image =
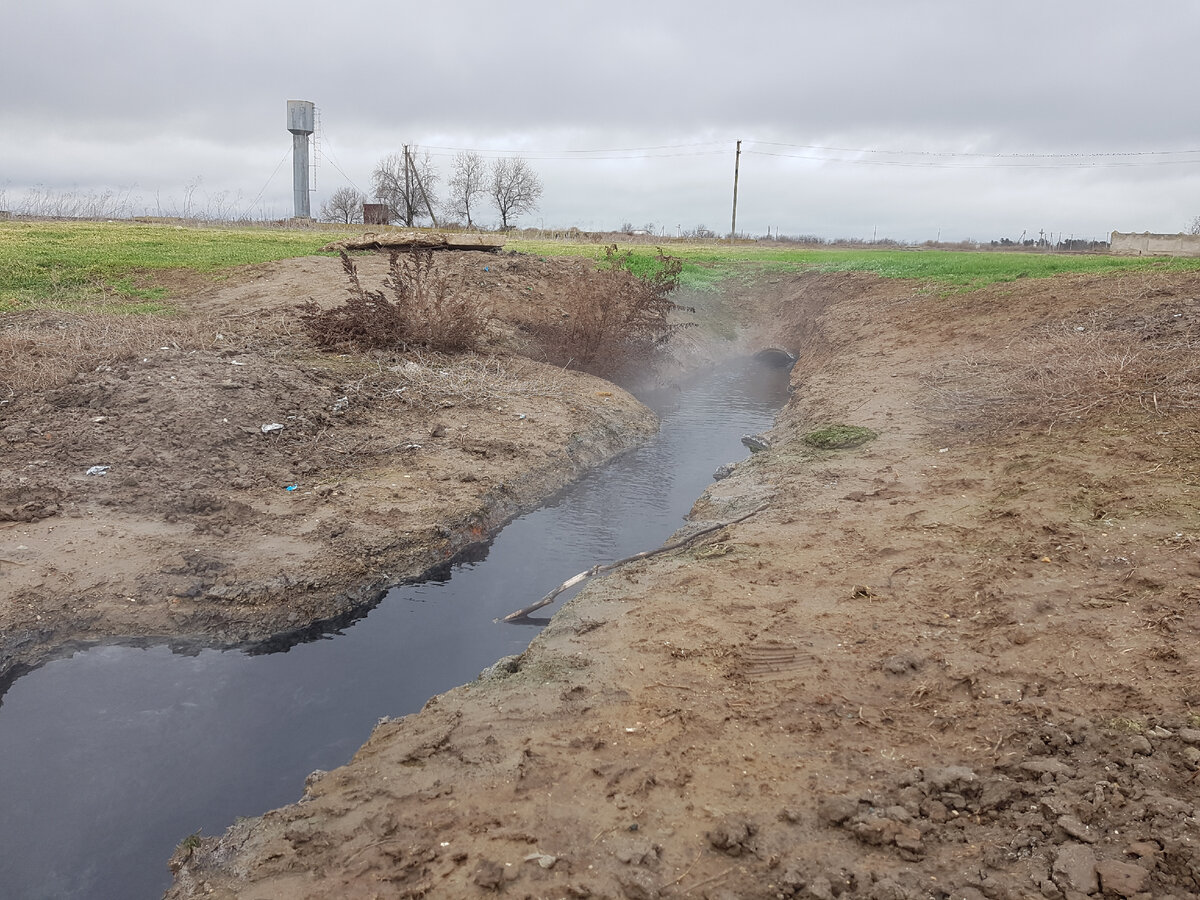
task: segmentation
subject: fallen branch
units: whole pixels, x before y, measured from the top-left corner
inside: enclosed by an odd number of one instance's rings
[[[765,509],[765,504],[737,518],[706,527],[685,538],[662,546],[653,550],[640,552],[608,564],[597,565],[568,579],[537,602],[507,615],[496,621],[503,622],[514,622],[526,618],[529,614],[550,604],[563,592],[598,574],[610,572],[630,562],[645,559],[681,548],[690,544],[705,535],[744,521]]]

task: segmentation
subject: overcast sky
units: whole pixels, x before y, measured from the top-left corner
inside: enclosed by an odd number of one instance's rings
[[[291,137],[286,130],[286,100],[313,100],[320,116],[314,213],[333,190],[348,184],[369,192],[373,166],[405,143],[429,149],[446,182],[456,149],[525,156],[545,183],[541,206],[521,225],[597,229],[653,223],[671,233],[704,225],[721,234],[730,228],[736,140],[741,139],[738,232],[953,241],[1048,234],[1104,239],[1111,230],[1180,232],[1200,213],[1200,138],[1194,56],[1200,29],[1200,4],[1192,0],[1117,3],[1112,0],[920,0],[672,2],[321,0],[0,0],[0,208],[17,209],[44,195],[112,196],[133,212],[232,211],[265,218],[291,215]]]

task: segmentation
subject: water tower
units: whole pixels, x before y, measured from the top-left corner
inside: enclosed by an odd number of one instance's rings
[[[294,214],[296,218],[311,218],[309,188],[309,162],[308,137],[314,132],[314,103],[309,101],[287,100],[288,129],[293,136],[293,162]]]

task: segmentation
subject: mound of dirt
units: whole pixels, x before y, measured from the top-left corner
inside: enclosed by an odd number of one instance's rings
[[[338,258],[313,257],[254,267],[182,295],[175,316],[152,322],[49,313],[7,319],[3,338],[23,350],[0,380],[14,389],[0,408],[4,463],[0,470],[0,680],[83,641],[135,637],[232,644],[258,641],[363,607],[391,584],[444,562],[584,471],[644,439],[657,425],[649,410],[609,382],[540,363],[523,334],[524,325],[556,318],[572,286],[589,273],[586,264],[471,251],[441,251],[436,266],[453,290],[478,299],[494,317],[480,353],[452,356],[424,353],[327,354],[318,352],[298,323],[297,306],[310,298],[325,308],[346,298],[346,280]],[[360,257],[362,282],[376,284],[386,272],[386,257]]]

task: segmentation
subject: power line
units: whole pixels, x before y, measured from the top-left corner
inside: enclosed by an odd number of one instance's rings
[[[256,205],[270,185],[275,176],[292,151],[289,147],[280,159],[271,175],[267,180],[263,187],[251,203],[247,206],[242,215],[243,219],[247,217],[251,209]]]
[[[868,154],[884,154],[917,156],[985,158],[992,159],[1024,158],[1037,159],[1127,157],[1161,156],[1189,154],[1200,154],[1200,149],[1131,151],[1104,151],[1049,153],[1026,152],[988,153],[961,151],[901,150],[869,148],[852,148],[796,144],[765,141],[748,141],[747,143],[806,150]]]
[[[922,168],[963,169],[1089,169],[1146,167],[1176,165],[1200,165],[1200,159],[1158,160],[1139,162],[1072,162],[1050,163],[1026,162],[990,162],[978,164],[916,160],[857,159],[840,157],[782,153],[750,149],[743,152],[753,155],[858,165]],[[1047,156],[1038,158],[1056,158]]]

